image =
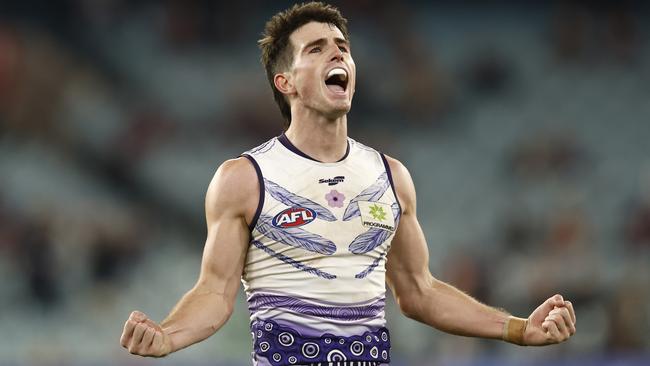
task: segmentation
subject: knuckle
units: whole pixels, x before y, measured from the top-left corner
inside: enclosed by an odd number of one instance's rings
[[[145,338],[147,342],[148,343],[149,343],[153,340],[154,336],[154,333],[153,333],[150,328],[145,334]]]
[[[553,339],[553,335],[550,331],[550,330],[544,334],[544,338],[545,338],[547,342]]]
[[[552,315],[559,315],[561,314],[561,310],[560,309],[556,309],[554,310],[548,314]]]
[[[154,344],[153,344],[148,348],[150,352],[151,355],[158,356],[160,352],[160,347]]]

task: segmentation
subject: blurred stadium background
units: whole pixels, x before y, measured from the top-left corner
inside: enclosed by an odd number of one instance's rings
[[[351,136],[402,160],[410,169],[418,189],[419,217],[428,239],[434,275],[493,305],[525,317],[543,299],[559,291],[575,302],[579,331],[569,343],[536,349],[446,335],[402,317],[391,301],[388,316],[393,335],[394,365],[649,365],[650,361],[650,59],[648,8],[642,1],[522,2],[379,2],[366,0],[338,4],[351,23],[353,53],[358,69],[358,88],[349,122]],[[229,324],[209,340],[159,361],[129,356],[117,343],[129,311],[139,309],[160,321],[196,279],[205,232],[202,198],[218,164],[281,132],[282,123],[260,65],[256,41],[267,18],[290,3],[280,1],[19,1],[0,1],[0,365],[250,365],[250,339],[243,295]]]

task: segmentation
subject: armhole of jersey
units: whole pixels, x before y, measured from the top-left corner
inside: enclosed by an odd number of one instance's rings
[[[241,156],[245,157],[251,162],[255,169],[257,174],[259,185],[259,197],[257,209],[251,222],[249,225],[249,229],[252,234],[254,228],[255,228],[263,207],[265,194],[265,187],[263,177],[259,165],[256,161],[251,155],[247,154],[242,154]]]
[[[397,194],[396,191],[390,167],[386,158],[384,154],[380,152],[380,155],[386,170],[390,185],[399,208],[400,208],[400,213],[402,212],[402,208]]]

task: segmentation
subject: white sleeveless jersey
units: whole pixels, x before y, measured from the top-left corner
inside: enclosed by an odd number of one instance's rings
[[[242,154],[254,164],[260,181],[260,199],[258,209],[251,225],[251,241],[242,278],[250,312],[254,351],[253,360],[255,365],[369,365],[387,364],[390,360],[390,342],[384,316],[385,292],[385,261],[401,212],[393,186],[390,171],[384,155],[349,138],[346,155],[339,162],[325,163],[316,161],[294,147],[284,134]]]

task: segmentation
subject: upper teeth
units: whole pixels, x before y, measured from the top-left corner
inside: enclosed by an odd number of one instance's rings
[[[327,78],[329,78],[335,75],[341,75],[343,80],[346,80],[347,78],[347,72],[342,68],[335,68],[331,70],[330,70],[328,74],[327,73]]]

